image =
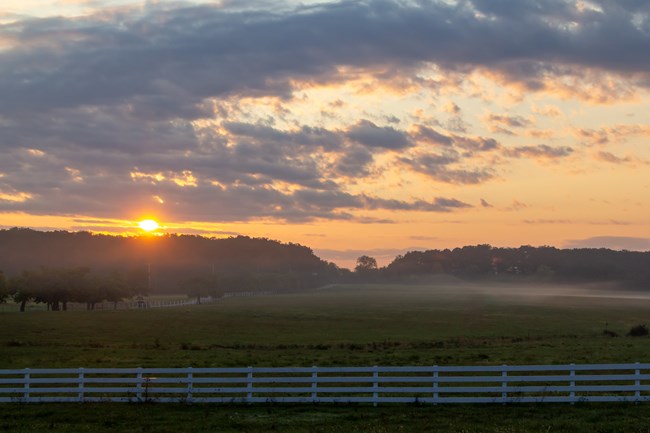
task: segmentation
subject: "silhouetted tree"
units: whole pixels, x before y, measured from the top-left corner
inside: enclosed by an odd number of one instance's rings
[[[354,272],[358,280],[369,282],[374,281],[378,276],[378,267],[376,259],[366,255],[364,255],[357,258],[356,264]]]
[[[24,271],[18,276],[14,277],[9,280],[9,291],[14,301],[15,302],[20,304],[20,312],[25,312],[26,307],[26,303],[33,299],[37,288],[37,281],[36,274],[31,271]]]
[[[375,258],[365,255],[364,255],[357,258],[355,269],[355,272],[363,273],[377,270],[378,268],[377,262]]]
[[[209,296],[216,292],[216,282],[214,278],[196,276],[189,279],[183,285],[183,291],[190,297],[194,297],[197,299],[197,303],[201,305],[201,298]]]

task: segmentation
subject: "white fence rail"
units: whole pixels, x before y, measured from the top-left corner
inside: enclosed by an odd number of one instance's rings
[[[141,402],[145,401],[203,403],[326,402],[335,403],[472,403],[577,402],[650,401],[650,363],[629,364],[493,366],[368,367],[238,368],[125,368],[29,369],[0,370],[0,402],[79,402],[90,401]]]

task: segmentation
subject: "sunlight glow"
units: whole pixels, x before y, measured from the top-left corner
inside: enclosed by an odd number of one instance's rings
[[[150,219],[146,219],[139,222],[139,227],[143,230],[147,232],[150,232],[155,230],[159,228],[159,224],[154,220]]]

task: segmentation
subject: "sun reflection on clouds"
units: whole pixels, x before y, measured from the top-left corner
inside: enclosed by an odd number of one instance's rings
[[[34,197],[29,193],[23,192],[4,192],[0,189],[0,201],[22,203]]]

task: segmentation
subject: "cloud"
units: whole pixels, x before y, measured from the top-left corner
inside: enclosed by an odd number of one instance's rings
[[[373,148],[381,148],[393,150],[403,149],[412,145],[408,135],[391,127],[380,127],[367,120],[360,120],[357,124],[350,127],[346,133],[348,138],[360,144]]]
[[[301,146],[312,146],[319,147],[330,150],[336,149],[341,147],[343,140],[342,135],[336,131],[332,131],[322,127],[312,127],[305,124],[296,130],[286,131],[275,128],[267,125],[246,123],[242,122],[224,122],[223,127],[233,136],[250,138],[267,143],[271,142],[280,144],[284,146],[291,144]]]
[[[449,146],[453,145],[454,141],[453,137],[439,132],[429,127],[421,125],[416,125],[413,132],[413,135],[416,140],[423,141],[431,144],[443,146]]]
[[[532,121],[522,116],[514,115],[507,115],[489,114],[486,118],[487,122],[501,124],[509,127],[516,128],[521,128],[528,127],[532,125]]]
[[[510,211],[520,211],[520,210],[528,208],[528,204],[521,202],[517,200],[513,200],[511,207],[505,208],[505,210]]]
[[[581,9],[572,1],[439,1],[397,2],[371,0],[310,5],[270,2],[225,2],[199,5],[163,1],[101,10],[84,15],[29,18],[14,16],[0,25],[0,210],[48,214],[127,218],[137,210],[156,211],[182,221],[279,219],[297,221],[317,219],[361,219],[354,211],[370,209],[446,212],[468,208],[468,204],[456,199],[413,197],[403,201],[373,196],[364,181],[378,173],[378,164],[416,172],[438,182],[465,185],[483,183],[498,176],[497,156],[559,158],[570,154],[570,147],[530,146],[508,147],[491,137],[470,135],[460,107],[454,101],[446,109],[452,117],[424,125],[395,127],[398,117],[365,113],[344,123],[339,118],[294,120],[286,107],[303,99],[303,92],[326,85],[347,87],[345,92],[335,95],[329,110],[354,111],[357,83],[368,82],[379,87],[368,90],[376,96],[388,85],[440,88],[452,84],[456,90],[473,71],[534,92],[571,87],[574,79],[586,76],[594,83],[608,76],[603,92],[616,95],[650,84],[648,9],[644,2],[590,2],[597,7]],[[577,131],[582,140],[607,142],[649,133],[645,125],[621,125],[601,131]],[[505,129],[528,128],[523,117],[491,117]],[[421,72],[439,71],[441,78],[431,79]],[[263,107],[270,99],[273,110]]]
[[[527,128],[532,126],[533,122],[525,117],[516,115],[503,115],[490,113],[483,119],[488,125],[489,130],[492,132],[501,133],[509,135],[514,135],[516,134],[507,128]]]
[[[443,106],[443,111],[444,111],[451,114],[458,115],[462,112],[461,108],[455,103],[450,101]]]
[[[650,238],[636,237],[612,236],[598,236],[584,239],[567,240],[564,245],[565,248],[607,248],[617,250],[644,251],[650,251]]]
[[[380,1],[328,3],[289,10],[286,6],[277,12],[261,8],[237,9],[236,4],[157,7],[151,3],[145,8],[73,18],[60,17],[20,21],[0,27],[1,35],[12,42],[0,55],[0,93],[5,101],[0,112],[4,115],[71,107],[119,105],[126,101],[150,117],[200,117],[204,98],[231,95],[273,95],[287,98],[292,92],[292,80],[337,80],[338,65],[366,69],[385,65],[406,70],[428,62],[450,68],[458,66],[496,70],[526,84],[531,91],[540,86],[539,80],[547,74],[576,76],[575,67],[594,68],[616,73],[645,75],[650,68],[647,8],[630,2],[595,2],[599,8],[581,12],[574,2],[546,1],[534,7],[519,7],[520,1],[503,1],[498,8],[477,0],[456,4],[434,1],[409,3]]]
[[[636,162],[634,158],[629,157],[625,157],[621,158],[609,152],[604,151],[600,151],[595,154],[596,159],[601,161],[619,165],[620,164],[628,164]]]
[[[572,131],[575,136],[583,141],[584,144],[592,146],[603,145],[610,143],[620,143],[624,142],[630,137],[639,136],[646,137],[650,137],[650,126],[639,124],[620,124],[612,126],[597,129],[577,128]]]
[[[399,200],[391,200],[368,197],[364,197],[365,203],[368,208],[373,209],[380,208],[394,210],[408,210],[415,211],[438,212],[450,212],[457,209],[469,208],[473,207],[470,204],[454,199],[436,197],[433,201],[418,200],[410,202],[406,202]]]
[[[353,178],[364,177],[370,174],[368,168],[373,161],[373,154],[369,149],[363,146],[351,146],[343,153],[341,155],[335,164],[335,171],[341,176]]]
[[[457,136],[454,141],[455,145],[468,151],[483,152],[494,150],[500,148],[500,143],[493,138],[477,137]]]
[[[573,153],[573,148],[566,146],[554,147],[543,144],[533,146],[519,146],[504,150],[504,154],[509,157],[520,158],[524,157],[529,158],[535,158],[554,159],[566,157]]]
[[[485,182],[495,177],[494,171],[488,167],[474,169],[468,168],[456,168],[451,165],[460,161],[459,156],[454,154],[445,155],[431,154],[422,154],[411,157],[401,157],[400,161],[409,168],[440,182],[455,184],[477,184]]]

